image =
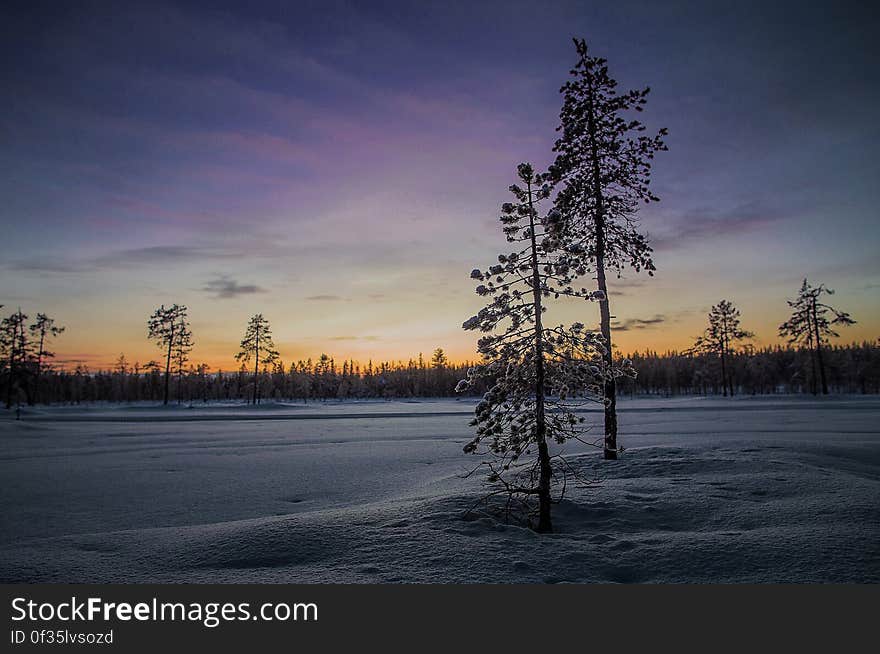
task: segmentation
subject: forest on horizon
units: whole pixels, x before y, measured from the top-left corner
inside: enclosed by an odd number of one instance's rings
[[[327,354],[288,365],[279,361],[259,372],[259,396],[264,400],[305,402],[334,400],[456,397],[455,386],[475,363],[450,363],[439,347],[431,358],[420,357],[398,362],[360,363],[349,359],[339,363]],[[73,370],[43,370],[38,389],[34,383],[22,390],[22,403],[71,404],[90,402],[161,402],[163,398],[163,374],[157,363],[145,366],[130,364],[121,356],[114,369],[90,371],[82,365]],[[631,360],[639,375],[619,381],[620,396],[721,395],[723,391],[718,357],[707,354],[671,351],[662,353],[649,350],[616,356]],[[757,349],[748,347],[730,357],[730,374],[736,395],[792,394],[818,394],[822,391],[813,375],[810,353],[796,347],[779,345]],[[880,394],[880,342],[865,342],[830,346],[825,350],[829,392],[833,394]],[[250,401],[253,394],[253,375],[243,367],[233,371],[211,370],[205,365],[191,366],[171,378],[171,402],[186,404],[219,401]],[[482,395],[486,385],[478,385],[464,393],[470,397]],[[8,397],[7,375],[0,379],[0,397]]]

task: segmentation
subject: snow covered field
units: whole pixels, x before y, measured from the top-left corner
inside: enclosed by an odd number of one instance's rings
[[[460,452],[469,435],[472,401],[370,402],[345,404],[181,407],[65,407],[27,410],[20,423],[0,416],[0,581],[30,582],[880,582],[880,398],[832,398],[768,398],[624,400],[620,408],[622,443],[629,449],[619,462],[601,462],[598,452],[567,446],[576,466],[605,478],[599,487],[570,493],[554,514],[556,534],[543,536],[478,515],[462,516],[480,492],[480,481],[460,477],[477,459]]]

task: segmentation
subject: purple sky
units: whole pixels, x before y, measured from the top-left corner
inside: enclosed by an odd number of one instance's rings
[[[357,358],[405,358],[443,345],[455,358],[473,357],[474,337],[459,326],[480,305],[467,274],[505,248],[496,217],[518,161],[549,164],[560,102],[558,90],[575,58],[570,36],[584,36],[624,86],[653,87],[645,118],[650,127],[668,126],[670,150],[656,163],[655,190],[664,201],[645,210],[641,223],[655,244],[658,275],[650,281],[631,274],[617,284],[613,308],[620,324],[617,341],[623,349],[681,347],[701,330],[706,308],[724,297],[736,303],[759,344],[776,342],[775,331],[804,275],[837,289],[836,302],[859,321],[846,338],[876,338],[880,329],[880,236],[877,144],[880,109],[880,20],[861,3],[507,2],[458,3],[260,2],[166,3],[26,3],[4,10],[0,147],[3,240],[1,304],[48,312],[69,328],[57,347],[60,359],[107,363],[124,351],[131,361],[157,356],[145,338],[145,319],[160,302],[189,305],[197,343],[195,358],[228,368],[248,317],[259,310],[270,319],[285,360],[329,352]],[[597,307],[576,305],[558,309],[560,317],[597,321]]]

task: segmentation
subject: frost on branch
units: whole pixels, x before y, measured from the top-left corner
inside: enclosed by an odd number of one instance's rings
[[[551,531],[550,504],[560,499],[568,483],[579,480],[562,456],[561,445],[572,439],[601,447],[601,435],[595,444],[587,439],[589,429],[581,412],[584,404],[605,401],[603,390],[612,377],[633,373],[631,364],[614,371],[606,362],[606,348],[602,337],[579,322],[569,326],[544,327],[542,318],[549,301],[564,295],[595,301],[602,296],[596,291],[571,286],[580,269],[571,267],[564,243],[558,210],[542,216],[537,207],[551,194],[546,175],[535,173],[527,163],[518,166],[519,184],[509,187],[516,201],[503,204],[500,221],[508,242],[519,245],[513,252],[499,254],[496,264],[471,272],[471,278],[481,282],[476,288],[477,295],[488,298],[488,304],[463,324],[463,329],[482,332],[477,347],[482,360],[455,389],[461,393],[480,381],[490,388],[476,407],[472,425],[476,432],[464,451],[483,455],[484,459],[472,472],[485,469],[490,490],[484,499],[503,497],[505,516],[518,515],[539,531]]]

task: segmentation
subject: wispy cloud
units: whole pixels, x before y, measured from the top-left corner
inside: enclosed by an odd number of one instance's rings
[[[79,263],[68,261],[63,259],[43,258],[35,258],[26,260],[14,260],[8,262],[3,266],[9,270],[21,272],[48,273],[58,273],[63,274],[83,272],[89,268]]]
[[[792,217],[757,202],[750,202],[721,213],[708,209],[690,210],[673,222],[672,227],[657,235],[651,234],[650,241],[654,250],[672,250],[684,245],[688,245],[696,241],[741,235],[760,230]]]
[[[641,288],[645,285],[646,281],[645,279],[611,279],[608,281],[609,295],[620,297],[629,295],[628,290]]]
[[[197,260],[211,260],[236,258],[237,254],[229,251],[195,246],[180,246],[155,246],[123,250],[99,257],[94,261],[99,268],[113,268],[125,265],[150,265],[183,262]]]
[[[307,301],[327,301],[332,302],[345,300],[346,299],[338,295],[324,294],[309,296],[304,299]]]
[[[237,259],[241,256],[240,248],[222,248],[182,245],[156,246],[119,250],[92,258],[68,259],[61,257],[35,257],[31,259],[11,260],[3,266],[8,269],[21,272],[54,273],[68,274],[139,267]]]
[[[658,314],[650,318],[633,318],[622,321],[612,321],[611,326],[614,331],[625,331],[649,329],[661,324],[667,321],[667,317],[662,314]]]
[[[249,295],[268,292],[266,290],[254,284],[239,284],[236,280],[232,279],[227,276],[223,276],[209,281],[201,289],[216,299],[232,299],[244,295]]]

